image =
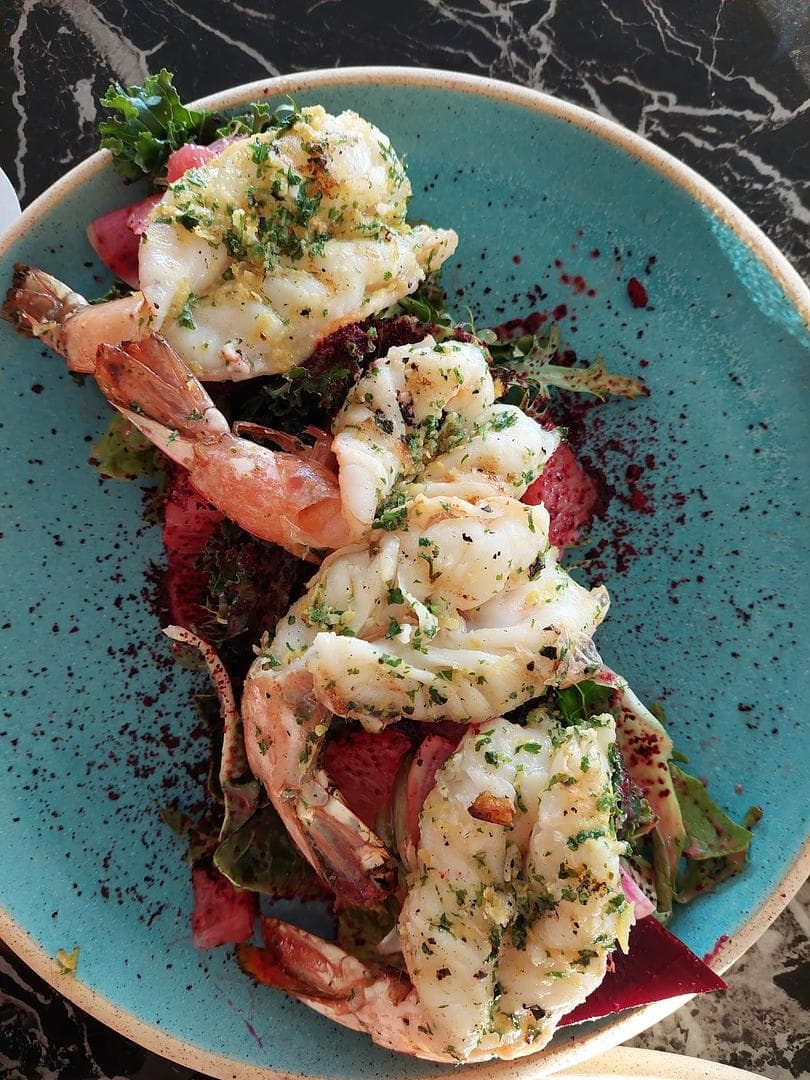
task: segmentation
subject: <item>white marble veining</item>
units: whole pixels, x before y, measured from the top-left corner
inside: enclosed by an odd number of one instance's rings
[[[139,0],[127,6],[120,0],[19,0],[11,37],[12,76],[11,99],[16,122],[12,168],[21,197],[27,198],[56,176],[39,161],[27,120],[32,92],[47,68],[48,82],[63,79],[60,32],[81,51],[63,70],[92,69],[97,93],[110,78],[137,83],[149,69],[168,64],[192,94],[286,70],[362,62],[413,63],[490,74],[559,94],[629,126],[692,163],[741,204],[803,270],[810,269],[810,92],[791,56],[806,54],[799,0],[769,0],[762,10],[754,0],[711,0],[706,5],[659,0],[599,0],[587,6],[563,0],[414,0],[388,11],[354,0],[309,0],[304,4],[232,3],[228,0]],[[79,137],[66,140],[65,164],[81,158],[93,145],[92,132],[83,130],[88,93],[80,77],[63,89],[79,97],[74,113],[59,129]],[[57,110],[65,108],[62,94],[55,95]]]

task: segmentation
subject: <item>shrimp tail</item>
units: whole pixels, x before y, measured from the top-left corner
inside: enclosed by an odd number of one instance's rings
[[[246,531],[259,538],[279,544],[303,559],[314,559],[313,551],[337,548],[349,542],[351,533],[341,514],[340,491],[336,474],[327,466],[292,453],[279,453],[236,436],[197,378],[189,370],[164,338],[151,334],[119,345],[101,344],[96,351],[95,372],[99,386],[111,404],[167,456],[189,470],[191,482],[199,494]]]
[[[143,296],[139,291],[104,303],[91,304],[81,295],[43,270],[22,264],[15,264],[11,288],[8,292],[0,313],[22,335],[40,339],[66,360],[69,370],[94,373],[97,350],[102,343],[118,343],[124,340],[138,338],[148,331],[149,311]]]
[[[289,669],[283,674],[264,678],[251,675],[245,683],[242,705],[247,756],[253,773],[263,783],[293,842],[340,900],[358,907],[379,906],[393,890],[395,878],[393,859],[382,841],[349,809],[323,770],[317,768],[317,758],[331,718],[312,693],[312,678],[307,672]]]
[[[357,906],[369,907],[379,905],[393,889],[395,873],[390,856],[381,841],[348,807],[323,770],[317,770],[310,783],[304,785],[297,809],[299,818],[305,825],[311,848],[317,859],[321,874],[339,898]]]
[[[12,283],[0,312],[1,317],[9,322],[23,336],[39,338],[60,354],[64,353],[62,334],[65,321],[77,311],[89,305],[86,299],[44,271],[20,263],[14,265]]]
[[[238,952],[239,966],[262,983],[287,992],[306,1002],[329,1002],[339,1009],[341,1003],[348,1004],[361,986],[367,986],[381,979],[390,980],[394,1004],[403,999],[411,989],[410,981],[404,973],[370,962],[362,962],[337,946],[295,926],[271,917],[263,917],[261,921],[264,948],[244,945]]]
[[[157,335],[151,335],[136,341],[126,341],[119,346],[106,344],[99,345],[96,361],[96,379],[102,392],[112,405],[120,410],[142,415],[162,427],[186,437],[217,436],[228,433],[228,424],[203,387],[164,339]]]
[[[410,979],[406,973],[384,965],[360,960],[335,945],[292,925],[266,916],[261,921],[265,948],[244,944],[237,948],[237,959],[241,969],[260,983],[285,992],[342,1026],[367,1034],[380,1046],[432,1060],[449,1062],[457,1060],[436,1042]]]

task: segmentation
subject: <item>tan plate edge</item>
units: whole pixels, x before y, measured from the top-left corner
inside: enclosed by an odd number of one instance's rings
[[[559,1073],[559,1077],[576,1077],[580,1080],[681,1080],[763,1080],[758,1074],[715,1062],[677,1054],[631,1047],[618,1047],[571,1069],[566,1069]]]
[[[727,225],[768,268],[810,328],[810,290],[780,251],[751,220],[707,180],[666,152],[610,120],[546,94],[497,80],[431,69],[399,67],[352,67],[298,73],[250,83],[199,99],[193,107],[224,109],[265,96],[290,94],[323,86],[376,84],[426,86],[456,90],[515,103],[574,124],[619,147],[654,168],[689,193]],[[212,1051],[203,1050],[166,1033],[122,1009],[73,976],[60,974],[55,961],[0,908],[0,936],[37,974],[77,1006],[149,1050],[221,1080],[300,1080],[300,1076],[265,1067],[247,1065]],[[690,999],[686,996],[650,1004],[622,1015],[603,1029],[589,1033],[572,1046],[565,1037],[573,1038],[576,1029],[565,1029],[560,1045],[516,1062],[487,1062],[469,1069],[494,1080],[532,1080],[576,1065],[623,1042],[677,1010]],[[810,838],[783,879],[747,922],[718,949],[710,965],[721,973],[736,961],[777,917],[810,873]],[[39,219],[65,196],[103,169],[110,159],[107,151],[99,151],[72,169],[31,203],[0,241],[0,257]]]

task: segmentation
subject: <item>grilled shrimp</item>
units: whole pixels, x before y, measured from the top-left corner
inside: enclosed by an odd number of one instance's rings
[[[337,548],[351,539],[342,517],[338,478],[326,464],[291,453],[277,452],[234,435],[204,389],[163,339],[154,335],[120,346],[100,345],[95,369],[99,385],[108,400],[170,458],[188,469],[191,482],[199,493],[233,521],[254,535],[279,544],[300,557],[310,559],[312,551]]]
[[[350,874],[344,862],[347,851],[314,850],[299,828],[309,803],[302,795],[311,768],[309,755],[263,753],[260,745],[287,739],[286,685],[301,687],[320,708],[318,726],[325,731],[331,713],[356,720],[372,733],[402,718],[480,724],[541,695],[549,685],[565,685],[581,675],[579,661],[608,607],[607,591],[582,589],[557,563],[548,539],[548,515],[543,507],[526,507],[517,500],[557,444],[558,436],[531,422],[517,446],[502,443],[500,417],[514,414],[493,404],[494,388],[480,347],[466,343],[439,349],[431,337],[418,345],[396,350],[364,376],[335,427],[344,517],[362,532],[362,541],[328,555],[304,594],[277,626],[273,639],[264,644],[246,679],[243,709],[250,760],[283,817],[304,853],[327,880],[362,876],[361,865]]]
[[[405,716],[424,721],[452,720],[459,723],[479,723],[541,695],[548,685],[568,685],[582,677],[576,658],[580,646],[590,640],[608,608],[608,596],[603,588],[588,590],[577,584],[544,550],[542,516],[535,507],[530,526],[528,509],[513,501],[477,515],[470,507],[466,517],[452,518],[462,507],[439,500],[430,509],[432,530],[374,537],[371,547],[345,549],[329,556],[252,667],[250,677],[262,678],[290,665],[310,673],[316,695],[331,712],[359,721],[371,732]],[[476,581],[479,551],[462,537],[486,532],[487,547],[501,540],[490,560],[496,571]],[[431,574],[426,561],[436,549],[439,525],[454,526],[456,544],[448,526]],[[538,559],[545,559],[541,570],[530,573]]]
[[[547,544],[545,511],[501,498],[502,506],[480,511],[492,536],[482,540],[500,545],[492,559],[503,571],[475,577],[478,555],[461,537],[477,531],[476,507],[448,504],[444,498],[423,509],[435,529],[445,522],[459,532],[457,556],[435,564],[431,575],[420,569],[434,547],[423,544],[425,532],[372,535],[372,543],[343,549],[328,556],[300,599],[279,623],[273,641],[264,646],[248,673],[242,705],[249,761],[303,852],[327,881],[363,877],[362,864],[350,871],[344,862],[348,850],[318,846],[316,865],[312,843],[301,836],[300,823],[308,824],[311,800],[305,793],[312,765],[309,747],[297,746],[307,731],[325,735],[332,713],[354,719],[373,732],[406,716],[421,721],[451,720],[460,723],[482,723],[542,694],[548,686],[573,682],[582,674],[571,661],[596,629],[608,604],[604,589],[589,591],[576,584],[551,558],[537,576],[528,571]],[[316,713],[290,707],[288,686],[305,695]]]
[[[479,481],[482,493],[520,498],[561,441],[557,430],[546,430],[516,407],[495,403],[495,389],[483,346],[474,342],[437,341],[430,335],[418,344],[392,348],[384,358],[378,359],[352,389],[333,424],[333,450],[339,463],[344,516],[363,530],[368,529],[397,484],[417,478],[430,486],[433,495],[459,493],[459,482],[465,482],[467,491]]]
[[[242,703],[248,759],[303,853],[327,881],[362,879],[366,869],[360,861],[352,868],[345,862],[355,849],[315,845],[301,833],[310,828],[312,798],[306,794],[316,752],[333,713],[355,719],[371,732],[407,716],[419,720],[454,720],[461,724],[479,724],[541,694],[548,685],[562,685],[580,676],[565,658],[576,654],[578,642],[590,639],[608,604],[605,590],[585,591],[553,562],[536,576],[507,586],[507,597],[488,598],[478,582],[478,609],[443,608],[436,617],[430,607],[446,579],[447,596],[453,597],[463,583],[463,563],[451,561],[421,600],[407,589],[415,573],[399,536],[386,535],[329,555],[303,595],[278,625],[272,644],[263,648],[248,673]],[[533,540],[524,515],[515,549]],[[503,579],[508,582],[509,535],[502,542]],[[307,708],[291,707],[291,687],[306,696]],[[408,534],[408,542],[421,552],[420,534]],[[497,532],[501,523],[491,510],[488,527]],[[469,513],[458,528],[471,528]],[[500,588],[500,582],[491,579],[492,592]]]
[[[325,435],[314,453],[301,454],[303,445],[279,432],[273,436],[288,452],[278,453],[234,435],[201,384],[163,337],[152,334],[119,346],[99,345],[96,356],[96,374],[101,392],[166,455],[189,469],[192,485],[229,518],[253,534],[307,558],[310,550],[331,550],[367,536],[374,525],[379,503],[383,508],[395,482],[403,484],[420,468],[426,497],[411,499],[413,523],[435,519],[435,507],[454,507],[444,523],[435,521],[436,561],[431,573],[442,576],[443,597],[465,609],[480,604],[481,585],[473,586],[477,578],[491,596],[492,577],[501,578],[506,561],[516,569],[534,558],[535,544],[524,542],[543,510],[521,506],[513,496],[520,495],[541,471],[559,442],[558,432],[545,430],[514,407],[494,405],[494,388],[482,348],[476,344],[449,342],[440,350],[431,336],[418,344],[394,349],[358,381],[347,405],[335,422],[331,452]],[[453,577],[451,566],[442,569],[448,555],[455,560],[459,528],[470,539],[462,566],[464,582],[455,593],[447,591]],[[404,496],[392,509],[379,511],[383,528],[390,528],[408,512]],[[380,397],[382,383],[398,379],[403,384]],[[419,574],[411,574],[407,587],[420,593]],[[413,548],[414,529],[403,535],[404,548]],[[496,532],[490,527],[493,516],[501,516],[501,526]],[[423,564],[410,552],[414,567]],[[329,463],[337,459],[338,476]]]
[[[586,998],[604,976],[608,957],[617,942],[625,949],[633,915],[621,889],[619,859],[625,845],[616,840],[609,754],[615,734],[613,717],[606,714],[579,726],[563,728],[539,709],[521,727],[501,718],[469,731],[439,772],[421,814],[418,859],[397,924],[407,975],[378,964],[362,963],[334,946],[276,920],[264,921],[265,948],[240,947],[240,964],[259,980],[283,990],[345,1026],[366,1032],[382,1046],[438,1061],[473,1061],[493,1057],[511,1058],[539,1050],[550,1039],[560,1018]]]
[[[148,333],[161,333],[174,347],[192,373],[206,380],[236,380],[287,371],[307,359],[319,341],[342,326],[368,318],[410,293],[456,249],[457,237],[453,231],[408,225],[405,219],[411,185],[386,135],[353,112],[332,116],[318,106],[305,109],[285,131],[272,130],[230,143],[215,156],[172,183],[150,214],[139,249],[140,291],[124,299],[88,307],[83,298],[42,271],[20,266],[2,315],[62,353],[73,370],[92,371],[99,343],[116,345]]]

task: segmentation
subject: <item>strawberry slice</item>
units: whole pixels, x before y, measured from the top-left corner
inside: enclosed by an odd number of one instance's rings
[[[651,915],[635,923],[630,934],[628,955],[616,950],[612,955],[614,967],[588,998],[561,1021],[560,1027],[602,1017],[627,1009],[677,996],[727,989],[725,982]]]
[[[597,496],[597,489],[593,481],[580,465],[569,445],[563,442],[550,458],[543,473],[526,491],[522,501],[531,506],[542,502],[550,515],[550,540],[556,547],[563,547],[576,542],[583,528],[590,523]]]
[[[406,735],[394,728],[388,728],[377,735],[363,731],[344,731],[326,745],[322,759],[323,767],[335,784],[349,807],[369,828],[374,829],[378,813],[388,804],[401,761],[412,745]]]
[[[191,917],[192,941],[196,948],[205,950],[228,944],[242,943],[252,936],[256,910],[255,893],[238,889],[216,869],[198,866],[192,870],[192,884],[194,895],[194,909]]]
[[[163,534],[163,540],[167,555],[167,568],[166,579],[170,617],[173,623],[191,629],[199,628],[205,621],[206,613],[203,607],[207,593],[208,575],[196,567],[196,562],[224,517],[200,497],[192,487],[185,470],[172,467],[167,488]]]

